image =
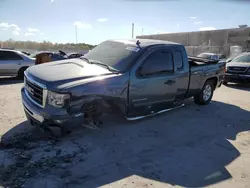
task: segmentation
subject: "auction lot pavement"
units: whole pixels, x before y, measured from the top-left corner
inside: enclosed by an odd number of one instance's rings
[[[186,101],[184,107],[150,118],[138,121],[129,122],[117,117],[111,117],[107,118],[102,129],[98,130],[91,130],[78,126],[71,134],[61,138],[58,142],[46,139],[38,130],[31,127],[26,120],[21,103],[20,92],[22,81],[4,79],[0,79],[0,132],[1,136],[0,157],[0,187],[34,187],[38,188],[47,187],[54,188],[61,187],[92,188],[96,187],[129,188],[141,187],[146,188],[152,187],[156,188],[175,187],[218,187],[233,188],[250,187],[250,86],[233,85],[223,86],[215,92],[212,103],[206,106],[195,105],[191,99]]]

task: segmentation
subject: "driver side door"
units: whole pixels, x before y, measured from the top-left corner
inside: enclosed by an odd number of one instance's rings
[[[131,74],[129,92],[129,105],[130,107],[129,114],[133,116],[136,115],[143,115],[156,112],[167,108],[172,105],[175,100],[177,90],[176,83],[175,85],[176,80],[174,74],[174,70],[173,55],[171,49],[161,47],[160,49],[156,48],[150,51],[140,63],[131,71],[136,71]]]

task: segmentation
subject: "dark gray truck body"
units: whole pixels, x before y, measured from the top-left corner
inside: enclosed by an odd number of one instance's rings
[[[106,41],[98,46],[84,57],[100,61],[99,57],[111,58],[106,62],[115,61],[112,55],[117,54],[122,54],[120,48],[126,49],[125,52],[129,51],[129,56],[126,55],[119,59],[122,63],[108,66],[115,67],[115,71],[99,64],[94,64],[85,59],[70,59],[34,66],[26,70],[25,75],[25,86],[21,90],[24,107],[27,117],[33,123],[51,122],[59,124],[75,120],[80,120],[84,117],[86,105],[90,108],[100,108],[105,112],[111,109],[115,111],[120,111],[126,118],[131,119],[141,116],[145,116],[159,112],[165,109],[171,108],[181,104],[184,99],[196,96],[198,101],[205,83],[209,82],[213,90],[222,85],[224,74],[225,64],[212,61],[207,61],[203,59],[189,58],[183,45],[164,41],[140,39],[140,43],[135,40],[118,40]],[[62,94],[67,93],[70,97],[63,107],[59,108],[49,105],[47,97],[49,91]],[[164,58],[166,55],[168,64],[166,71],[156,71],[161,69],[157,68],[158,64],[152,58],[157,57],[157,54]],[[105,48],[110,47],[106,52],[102,49],[102,45],[106,45]],[[153,67],[146,71],[151,73],[145,73],[146,67]],[[148,64],[150,57],[153,64]],[[163,64],[165,63],[165,59],[161,59]],[[122,65],[127,62],[127,66]],[[211,100],[212,96],[207,100]]]

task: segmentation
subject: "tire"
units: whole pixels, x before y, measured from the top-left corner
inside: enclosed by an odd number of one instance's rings
[[[24,72],[27,68],[28,67],[23,67],[21,68],[20,68],[18,72],[18,77],[17,75],[18,79],[24,79]]]
[[[228,85],[228,82],[223,82],[223,85]]]
[[[212,81],[206,81],[203,87],[202,88],[202,89],[198,95],[194,96],[194,102],[199,105],[205,105],[209,104],[213,96],[214,90],[214,82]]]

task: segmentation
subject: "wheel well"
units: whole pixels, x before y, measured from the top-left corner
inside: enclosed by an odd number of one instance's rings
[[[25,70],[29,67],[27,66],[23,67],[22,67],[17,71],[19,72],[23,70]]]
[[[218,78],[217,77],[213,77],[211,78],[210,78],[206,81],[211,81],[213,84],[214,85],[214,89],[215,89],[218,82]]]

